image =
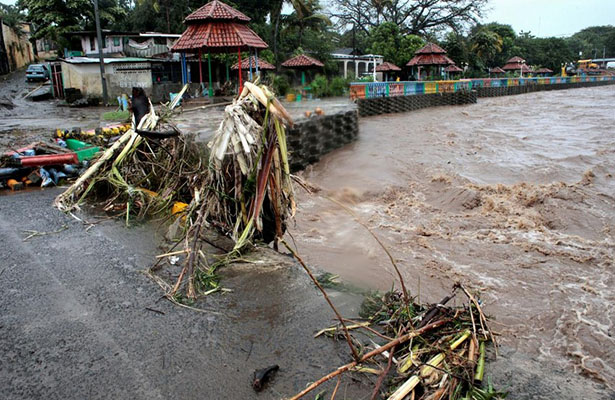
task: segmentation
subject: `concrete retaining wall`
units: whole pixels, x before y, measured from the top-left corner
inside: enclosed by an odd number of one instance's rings
[[[310,164],[318,161],[322,156],[357,139],[359,129],[358,120],[358,112],[354,110],[330,115],[316,116],[297,123],[291,128],[287,128],[287,142],[290,155],[290,163],[291,171],[295,172],[303,169]]]
[[[475,89],[478,97],[494,97],[521,94],[540,91],[545,91],[569,89],[587,87],[602,86],[615,84],[615,81],[598,81],[596,82],[580,82],[570,83],[548,84],[525,85],[521,86],[495,87],[480,87]]]
[[[418,95],[406,96],[384,97],[365,99],[358,99],[359,115],[363,117],[368,116],[390,113],[397,113],[411,111],[430,107],[450,105],[471,104],[477,102],[477,92],[461,91],[453,93],[442,93]]]

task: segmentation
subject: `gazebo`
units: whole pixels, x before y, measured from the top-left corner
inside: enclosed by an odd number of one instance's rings
[[[391,72],[400,72],[401,68],[392,63],[388,62],[383,62],[383,63],[379,65],[375,68],[375,72],[381,72],[385,73],[385,81],[388,81],[388,73]]]
[[[553,71],[547,68],[541,68],[535,71],[534,71],[537,75],[544,76],[551,76],[549,75],[553,73]]]
[[[507,61],[507,64],[506,64],[501,68],[505,71],[520,71],[521,76],[523,76],[523,73],[531,73],[532,71],[525,63],[526,61],[520,57],[516,56]]]
[[[497,67],[489,69],[489,76],[491,77],[492,74],[497,76],[498,75],[502,75],[506,73],[503,69],[499,67]]]
[[[259,60],[253,56],[249,56],[251,57],[246,58],[241,61],[241,70],[243,71],[248,70],[250,73],[250,80],[252,76],[252,70],[258,62],[258,70],[274,70],[277,68],[271,64],[264,60]],[[236,63],[231,66],[231,70],[237,70],[240,63]]]
[[[463,72],[463,69],[453,64],[444,68],[444,72],[446,72],[450,80],[450,76],[456,74]]]
[[[213,0],[186,17],[184,23],[188,26],[186,30],[172,47],[171,52],[182,52],[182,73],[185,83],[187,82],[185,60],[185,52],[197,53],[199,61],[199,76],[202,83],[202,54],[204,50],[208,52],[209,96],[213,98],[213,86],[211,72],[211,53],[229,53],[236,50],[238,54],[238,62],[241,62],[241,51],[255,49],[255,67],[258,72],[258,61],[257,50],[269,47],[259,36],[246,25],[250,20],[250,18],[228,5],[218,0]],[[239,91],[242,91],[242,79],[240,70],[239,77]]]
[[[282,63],[282,67],[300,70],[302,74],[301,81],[302,86],[305,86],[305,71],[309,69],[318,68],[323,68],[324,64],[318,60],[303,54],[291,58]]]
[[[450,58],[446,56],[446,51],[434,43],[428,43],[427,45],[415,52],[415,56],[407,63],[407,66],[414,67],[418,67],[418,76],[420,81],[420,69],[423,67],[435,67],[439,68],[441,72],[443,66],[447,66],[455,63]]]

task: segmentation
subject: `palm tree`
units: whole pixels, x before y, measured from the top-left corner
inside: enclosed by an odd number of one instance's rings
[[[287,2],[293,7],[294,11],[287,19],[290,24],[298,26],[299,32],[299,47],[302,43],[303,33],[306,28],[315,27],[323,23],[331,26],[331,22],[328,17],[320,13],[321,7],[318,0],[278,0],[274,5],[270,14],[270,21],[274,23],[273,42],[273,50],[277,61],[277,41],[279,34],[279,24],[283,5]]]
[[[484,64],[493,59],[496,55],[502,51],[503,41],[499,34],[487,29],[481,29],[472,36],[471,41],[471,50],[482,60]]]

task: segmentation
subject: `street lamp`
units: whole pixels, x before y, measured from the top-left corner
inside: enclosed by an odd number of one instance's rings
[[[101,31],[99,14],[98,5],[98,0],[92,0],[94,7],[97,38],[100,69],[100,71],[102,88],[103,104],[107,104],[108,100],[108,96],[106,84],[105,73],[104,61],[102,41],[102,35]]]

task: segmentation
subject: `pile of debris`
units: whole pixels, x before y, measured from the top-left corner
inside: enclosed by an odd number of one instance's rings
[[[246,83],[244,90],[232,104],[226,107],[224,118],[211,144],[208,158],[192,138],[181,133],[172,123],[173,110],[181,98],[180,94],[157,115],[153,106],[135,129],[129,129],[112,144],[83,174],[75,183],[56,199],[55,206],[64,211],[74,210],[86,199],[98,201],[104,209],[127,219],[171,215],[176,236],[165,257],[180,257],[183,267],[171,281],[151,276],[164,288],[168,298],[177,302],[191,301],[201,294],[220,289],[214,271],[256,240],[269,242],[284,235],[286,221],[293,216],[295,208],[286,144],[285,124],[293,124],[290,117],[267,87]],[[202,238],[206,230],[215,229],[233,240],[234,245],[231,251],[212,265],[202,250]],[[183,250],[173,251],[182,243]]]
[[[483,384],[485,373],[486,346],[491,343],[498,352],[494,332],[488,326],[488,319],[482,311],[479,298],[457,283],[453,289],[453,293],[437,304],[429,306],[418,304],[404,292],[394,291],[367,297],[362,306],[361,315],[365,321],[347,320],[343,323],[320,331],[315,336],[325,335],[347,341],[349,331],[360,330],[368,337],[373,349],[365,348],[358,339],[351,335],[351,345],[366,350],[352,362],[341,367],[312,384],[291,399],[299,399],[322,384],[348,371],[355,371],[375,374],[379,376],[371,398],[376,399],[383,396],[389,400],[417,399],[434,400],[448,399],[455,400],[504,399],[507,393],[496,391],[489,381]],[[447,307],[447,303],[454,298],[458,290],[462,290],[468,300],[462,307]],[[376,344],[372,338],[381,343]]]

